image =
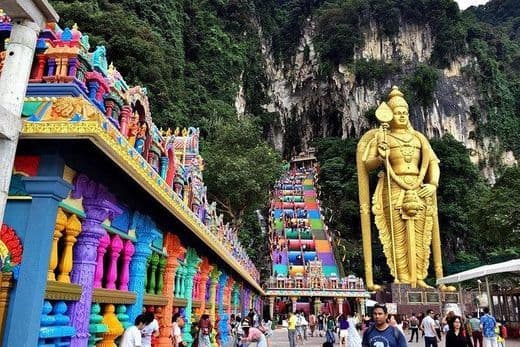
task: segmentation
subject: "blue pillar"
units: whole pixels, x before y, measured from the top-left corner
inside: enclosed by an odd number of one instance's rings
[[[129,306],[127,313],[131,322],[142,312],[143,303],[145,291],[145,282],[147,265],[147,261],[152,252],[150,246],[154,239],[160,236],[160,234],[151,218],[136,212],[133,219],[133,226],[136,231],[137,240],[135,244],[135,251],[130,266],[130,270],[129,291],[132,291],[136,293],[136,299],[135,303]]]
[[[10,301],[3,343],[3,347],[32,347],[37,345],[40,325],[40,320],[44,299],[52,240],[59,201],[67,197],[72,186],[61,178],[62,177],[33,177],[23,178],[26,190],[32,197],[32,201],[27,217],[27,229],[16,231],[23,241],[23,256],[18,279],[14,289],[10,296]]]

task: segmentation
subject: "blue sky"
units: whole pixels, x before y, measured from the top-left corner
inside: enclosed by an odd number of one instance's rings
[[[459,5],[460,9],[463,10],[472,5],[476,6],[487,3],[489,1],[487,0],[456,0],[456,1]]]

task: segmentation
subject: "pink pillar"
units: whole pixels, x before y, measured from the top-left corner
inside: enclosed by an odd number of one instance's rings
[[[110,246],[110,257],[107,276],[106,281],[106,289],[116,289],[115,283],[117,279],[117,262],[123,248],[123,243],[121,239],[117,234],[112,239]]]
[[[134,246],[131,240],[127,240],[124,244],[122,255],[122,266],[120,274],[118,284],[119,282],[119,290],[128,291],[129,273],[129,265],[133,254],[135,250]]]
[[[120,132],[126,137],[130,136],[129,135],[128,131],[129,133],[128,125],[132,111],[131,107],[127,105],[126,105],[122,107],[120,122]]]
[[[104,271],[104,256],[110,243],[110,237],[106,233],[101,239],[97,251],[97,262],[95,271],[94,284],[94,288],[101,288]]]

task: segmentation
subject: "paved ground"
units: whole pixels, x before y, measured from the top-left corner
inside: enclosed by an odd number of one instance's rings
[[[287,334],[287,329],[281,328],[274,331],[274,334],[271,340],[271,347],[287,347],[289,346]],[[312,337],[308,336],[308,340],[304,342],[304,347],[321,347],[326,338],[322,337]],[[506,340],[506,347],[520,347],[520,340]],[[424,347],[424,342],[419,339],[419,343],[411,342],[413,343],[408,343],[408,346],[413,347]],[[444,340],[437,346],[440,347],[444,347]],[[339,347],[339,342],[334,345]],[[409,335],[407,335],[407,339],[409,339]],[[350,345],[346,347],[351,347]],[[337,341],[337,335],[336,338]]]

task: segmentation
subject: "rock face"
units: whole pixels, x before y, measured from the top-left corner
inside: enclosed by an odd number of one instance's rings
[[[265,70],[269,83],[266,91],[271,102],[264,107],[270,112],[275,112],[278,116],[278,122],[272,125],[269,135],[276,148],[286,154],[306,149],[313,138],[329,136],[356,137],[371,127],[365,113],[385,99],[392,85],[401,85],[406,75],[419,63],[426,63],[430,59],[434,43],[429,26],[403,25],[396,37],[390,38],[379,34],[374,23],[370,23],[364,35],[364,45],[358,48],[355,54],[355,59],[372,59],[388,62],[402,61],[402,73],[368,84],[359,83],[354,73],[345,66],[340,66],[326,82],[318,76],[319,63],[313,42],[315,34],[315,23],[309,19],[304,27],[297,50],[292,59],[291,66],[276,63],[268,40],[263,36],[260,31]],[[494,181],[493,168],[487,165],[487,156],[497,139],[485,139],[479,142],[475,138],[476,125],[471,116],[470,106],[478,107],[479,103],[478,89],[473,81],[462,73],[463,68],[476,63],[473,57],[458,57],[449,68],[438,72],[440,76],[434,94],[433,103],[424,109],[418,105],[411,105],[411,121],[415,128],[430,137],[438,137],[448,132],[468,147],[473,162],[483,164],[483,172],[490,181]],[[511,163],[517,162],[512,153],[506,153],[502,156],[504,162]]]

